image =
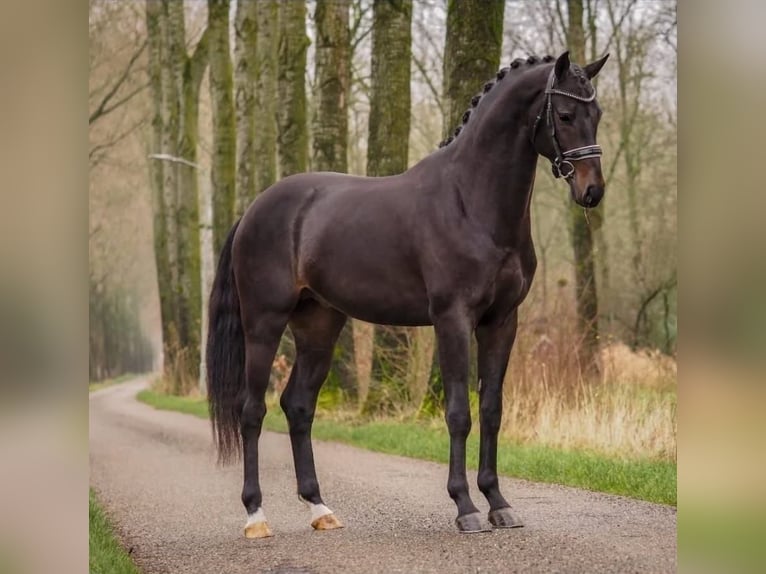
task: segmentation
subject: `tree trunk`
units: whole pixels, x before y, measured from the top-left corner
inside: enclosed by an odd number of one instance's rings
[[[348,102],[350,78],[350,54],[349,21],[350,0],[317,0],[314,18],[316,26],[316,111],[313,123],[313,170],[347,173],[348,109]]]
[[[154,251],[158,284],[163,342],[167,344],[170,339],[171,326],[176,322],[175,302],[168,245],[168,230],[166,224],[166,199],[164,194],[165,166],[161,161],[150,160],[149,164],[150,186],[152,191]],[[163,48],[164,8],[162,4],[153,0],[146,0],[146,15],[148,46],[148,70],[152,108],[152,132],[150,154],[162,153],[164,140],[164,105],[162,76]]]
[[[150,167],[154,201],[155,217],[154,221],[155,249],[161,309],[164,353],[163,368],[171,389],[176,392],[186,392],[199,376],[202,296],[201,291],[198,187],[196,169],[175,161],[169,162],[153,160]],[[147,4],[147,31],[150,48],[149,71],[153,102],[153,126],[152,153],[160,153],[192,163],[196,162],[199,88],[207,61],[207,31],[203,34],[191,59],[186,55],[183,4],[176,2],[156,2],[149,0]]]
[[[307,108],[305,83],[306,55],[309,42],[306,32],[306,7],[305,0],[293,0],[279,3],[278,86],[279,101],[278,114],[278,148],[281,177],[307,171],[308,144],[307,133]]]
[[[480,91],[483,84],[494,77],[499,67],[502,44],[504,8],[504,0],[449,0],[447,11],[447,26],[443,68],[444,94],[444,132],[447,137],[459,123],[473,95]]]
[[[570,200],[569,211],[571,238],[574,255],[575,277],[575,289],[578,329],[580,336],[580,342],[578,353],[580,368],[585,376],[597,376],[599,372],[599,347],[598,302],[592,231],[580,207]],[[567,0],[568,12],[568,20],[567,39],[571,61],[585,65],[585,39],[583,23],[583,0]]]
[[[367,176],[385,176],[401,173],[407,169],[411,98],[410,91],[412,2],[408,0],[375,0],[373,7],[371,82]]]
[[[259,193],[274,183],[277,175],[277,67],[278,41],[278,0],[258,0],[257,5],[257,41],[255,58],[256,64],[255,106],[257,119],[254,148],[256,165],[255,192]]]
[[[187,391],[198,381],[199,373],[201,326],[200,248],[197,168],[179,163],[176,168],[178,177],[176,194],[177,202],[176,218],[179,280],[178,290],[179,336],[178,382],[182,391]],[[171,48],[170,58],[176,71],[177,83],[179,91],[179,140],[177,152],[179,157],[191,163],[197,163],[198,109],[200,85],[208,57],[207,32],[203,33],[191,59],[186,55],[183,4],[171,2],[169,6],[173,30],[177,30]]]
[[[410,88],[412,0],[375,0],[373,4],[372,51],[370,94],[369,134],[367,156],[367,176],[385,176],[401,173],[407,169],[408,161],[411,99]],[[390,360],[392,353],[386,347],[384,337],[376,336],[374,327],[358,328],[355,323],[355,349],[357,367],[370,368],[377,362]],[[361,384],[371,379],[371,373],[358,371],[357,377]],[[367,411],[366,399],[360,388],[360,407]],[[370,336],[371,342],[364,341],[363,336]],[[407,355],[403,355],[401,360],[407,360]],[[375,346],[379,352],[374,354]]]
[[[217,258],[233,223],[235,205],[236,132],[232,88],[233,81],[229,39],[229,2],[225,0],[208,0],[208,20],[210,51],[210,92],[212,109],[213,133],[211,178],[213,195],[214,251]]]
[[[181,349],[179,296],[180,288],[178,258],[178,229],[177,222],[178,200],[178,168],[176,163],[164,165],[163,172],[163,186],[162,190],[168,271],[170,278],[170,292],[168,297],[172,299],[172,319],[164,330],[168,336],[163,339],[165,375],[174,391],[182,386],[183,356]],[[172,59],[178,55],[174,48],[178,45],[178,19],[173,16],[173,4],[164,0],[162,4],[161,33],[162,53],[161,75],[162,97],[162,132],[161,153],[176,157],[178,153],[178,147],[180,131],[180,89],[177,70],[180,65]]]
[[[241,215],[256,196],[255,175],[255,154],[254,150],[255,128],[255,94],[257,47],[257,2],[249,1],[237,1],[235,22],[234,77],[236,128],[236,212]]]
[[[316,89],[314,99],[316,109],[312,124],[313,155],[312,160],[312,169],[318,171],[331,171],[347,173],[348,109],[350,78],[350,37],[349,22],[350,0],[317,0],[314,18],[316,29],[316,46],[315,67]],[[358,389],[354,378],[353,327],[349,321],[340,334],[336,346],[336,352],[329,378],[339,381],[344,390]]]
[[[428,391],[435,347],[435,337],[433,329],[429,327],[417,327],[409,329],[409,348],[410,352],[407,387],[409,391],[410,406],[414,409],[419,409],[423,403]]]

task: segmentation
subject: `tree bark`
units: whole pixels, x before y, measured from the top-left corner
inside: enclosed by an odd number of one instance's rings
[[[350,79],[350,51],[349,22],[350,0],[317,0],[314,18],[316,26],[316,65],[315,69],[316,85],[316,111],[313,123],[313,170],[324,171],[347,172],[348,111],[348,102]]]
[[[278,120],[278,147],[280,175],[283,178],[289,175],[307,171],[308,147],[306,89],[305,84],[306,54],[309,42],[306,32],[306,0],[292,0],[279,3],[278,83],[279,105],[277,114]]]
[[[208,21],[210,49],[210,92],[212,107],[213,132],[211,181],[213,194],[214,249],[217,258],[233,223],[235,209],[235,196],[236,135],[233,97],[233,84],[229,37],[229,2],[225,0],[208,0]]]
[[[385,176],[401,173],[407,169],[408,163],[411,99],[410,85],[411,65],[411,38],[412,0],[374,0],[373,7],[371,79],[370,84],[370,108],[368,131],[367,176]],[[372,369],[374,364],[391,359],[392,354],[386,344],[385,337],[375,335],[375,328],[354,321],[355,356],[357,368]],[[357,378],[360,383],[359,403],[362,410],[368,410],[367,400],[371,378],[371,372],[357,370]],[[401,360],[407,360],[407,355],[402,355]]]
[[[164,343],[170,340],[170,330],[175,321],[176,314],[174,306],[173,287],[168,246],[168,230],[166,224],[166,209],[164,191],[164,173],[165,165],[159,161],[149,160],[150,185],[152,192],[153,216],[153,231],[154,251],[160,303],[162,335]],[[152,130],[150,146],[151,153],[161,153],[163,148],[164,114],[162,78],[163,46],[162,36],[164,25],[163,4],[154,0],[146,0],[146,15],[148,46],[148,70],[152,109]]]
[[[494,77],[499,67],[502,44],[504,8],[504,0],[449,0],[447,11],[447,27],[443,69],[444,73],[444,131],[446,138],[459,123],[473,95],[480,91],[483,84]]]
[[[407,169],[411,98],[410,88],[412,0],[376,0],[373,5],[371,82],[367,176],[384,176],[401,173]]]
[[[155,256],[157,267],[163,334],[163,368],[171,389],[177,392],[185,392],[197,381],[199,374],[202,296],[201,290],[198,186],[196,169],[178,162],[151,160],[150,171],[154,201]],[[149,51],[149,73],[153,104],[152,154],[159,153],[194,163],[196,158],[199,89],[208,58],[207,30],[202,36],[191,58],[186,54],[183,4],[176,2],[147,0],[146,10]]]
[[[569,209],[571,240],[574,254],[575,288],[578,330],[580,335],[578,354],[581,371],[588,377],[597,376],[599,372],[599,344],[598,301],[592,230],[580,207],[570,200]],[[585,65],[585,37],[583,23],[583,0],[567,0],[568,16],[567,39],[571,61]],[[603,223],[599,220],[599,226]]]
[[[257,2],[251,1],[237,1],[235,22],[234,75],[236,130],[236,211],[240,216],[256,196],[255,175],[255,95],[257,48]]]
[[[255,94],[257,125],[254,146],[256,166],[255,191],[259,193],[274,183],[277,176],[277,67],[278,41],[278,0],[258,0],[257,5],[257,37],[255,61],[256,76]]]

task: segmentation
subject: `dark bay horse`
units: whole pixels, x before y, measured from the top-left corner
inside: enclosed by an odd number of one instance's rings
[[[234,226],[221,253],[210,301],[207,361],[210,408],[220,459],[225,462],[244,452],[244,484],[242,498],[248,517],[244,535],[255,539],[272,535],[262,508],[258,463],[258,442],[266,409],[264,400],[274,356],[285,327],[291,328],[296,344],[296,360],[280,402],[288,420],[299,497],[310,506],[312,527],[322,530],[341,527],[341,523],[322,501],[314,464],[310,433],[318,394],[330,367],[334,345],[348,316],[377,324],[412,326],[434,325],[446,401],[446,420],[451,441],[447,490],[457,507],[456,525],[462,533],[522,525],[499,489],[496,469],[497,441],[502,412],[502,385],[517,327],[517,309],[529,291],[537,263],[530,230],[530,203],[538,154],[551,161],[554,174],[567,180],[573,200],[585,208],[597,206],[605,192],[596,133],[601,114],[591,82],[609,56],[582,67],[570,63],[567,52],[554,61],[552,57],[516,60],[473,98],[459,128],[436,151],[402,174],[378,179],[331,173],[307,173],[287,177],[263,192]],[[480,405],[480,462],[477,486],[489,501],[488,523],[470,500],[464,448],[471,426],[468,395],[469,343],[473,334],[477,338]]]

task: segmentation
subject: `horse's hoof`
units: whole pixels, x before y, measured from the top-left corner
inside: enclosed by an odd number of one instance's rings
[[[340,521],[334,514],[330,513],[319,517],[312,521],[311,526],[316,530],[330,530],[342,528],[344,527]]]
[[[504,508],[496,509],[489,512],[488,517],[489,521],[494,528],[518,528],[524,526],[520,517],[509,506]]]
[[[244,533],[246,538],[253,539],[265,538],[272,537],[273,533],[266,522],[254,522],[245,526]]]
[[[490,526],[483,520],[483,516],[478,512],[473,513],[457,517],[455,521],[459,531],[462,533],[471,533],[488,532],[492,530]]]

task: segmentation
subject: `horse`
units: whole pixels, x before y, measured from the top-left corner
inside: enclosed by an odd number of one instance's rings
[[[294,337],[297,357],[279,402],[287,418],[299,498],[308,505],[314,530],[332,530],[343,524],[323,501],[314,465],[311,432],[318,394],[330,368],[335,344],[348,316],[380,325],[434,326],[445,397],[445,418],[451,440],[447,491],[457,507],[457,531],[468,533],[523,526],[522,520],[500,492],[496,467],[498,433],[501,425],[503,381],[517,329],[517,309],[528,293],[537,266],[530,225],[530,206],[538,156],[549,159],[554,176],[567,181],[572,199],[583,208],[597,207],[605,191],[596,136],[601,114],[592,82],[609,56],[580,67],[565,52],[558,57],[515,59],[475,96],[454,133],[440,144],[439,148],[402,174],[385,177],[364,177],[328,172],[312,172],[288,176],[262,192],[233,226],[221,252],[209,301],[209,326],[206,357],[209,405],[219,459],[223,464],[244,455],[243,504],[247,513],[245,537],[262,538],[272,536],[262,505],[257,452],[271,367],[283,332],[289,327]],[[486,520],[471,500],[466,473],[466,440],[471,428],[468,388],[471,336],[477,340],[480,407],[480,459],[477,485],[491,507]]]

